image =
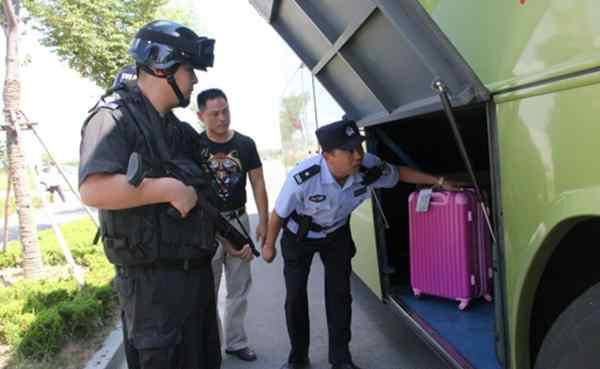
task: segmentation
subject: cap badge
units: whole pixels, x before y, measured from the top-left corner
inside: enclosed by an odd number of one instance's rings
[[[348,137],[350,137],[355,134],[355,132],[351,126],[347,126],[349,127],[346,127],[345,132]]]

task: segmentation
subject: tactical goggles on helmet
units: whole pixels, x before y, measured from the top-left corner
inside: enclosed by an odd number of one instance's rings
[[[151,57],[157,61],[155,67],[160,68],[168,68],[173,65],[179,63],[185,63],[190,64],[194,69],[205,70],[209,67],[213,67],[214,57],[214,48],[215,40],[204,37],[200,37],[196,36],[195,39],[186,39],[169,35],[164,33],[142,29],[136,36],[138,42],[148,41],[163,44],[169,48],[160,48],[156,49],[151,47],[144,48],[148,55],[140,55],[143,59],[148,60],[151,53],[157,53]]]

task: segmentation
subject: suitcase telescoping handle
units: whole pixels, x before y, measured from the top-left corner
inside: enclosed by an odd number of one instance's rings
[[[484,199],[472,166],[461,135],[456,122],[451,106],[446,85],[441,80],[437,80],[433,82],[432,88],[439,93],[442,105],[447,117],[454,135],[461,155],[475,189],[478,202],[483,212],[492,239],[495,244],[496,241],[495,234],[491,225],[489,214],[485,205]]]
[[[450,197],[448,193],[444,192],[432,192],[430,203],[430,204],[444,206],[448,204],[449,198]]]

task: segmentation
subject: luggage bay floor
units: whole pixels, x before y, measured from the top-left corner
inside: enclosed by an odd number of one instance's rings
[[[486,302],[483,298],[475,299],[471,301],[465,311],[459,311],[458,302],[425,295],[416,298],[409,287],[396,287],[392,294],[394,299],[409,310],[412,314],[416,314],[421,320],[426,322],[433,331],[442,337],[446,342],[455,347],[459,354],[475,368],[500,369],[496,357],[494,331],[495,327],[494,312],[494,304]]]

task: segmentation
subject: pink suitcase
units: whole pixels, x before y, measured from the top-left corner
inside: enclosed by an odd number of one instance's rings
[[[409,197],[411,286],[415,295],[427,294],[456,300],[460,302],[459,309],[464,310],[472,298],[482,297],[491,302],[491,290],[493,279],[491,245],[491,239],[481,205],[477,203],[475,192],[471,190],[457,192],[432,192],[428,211],[416,212],[419,191],[413,192]]]

